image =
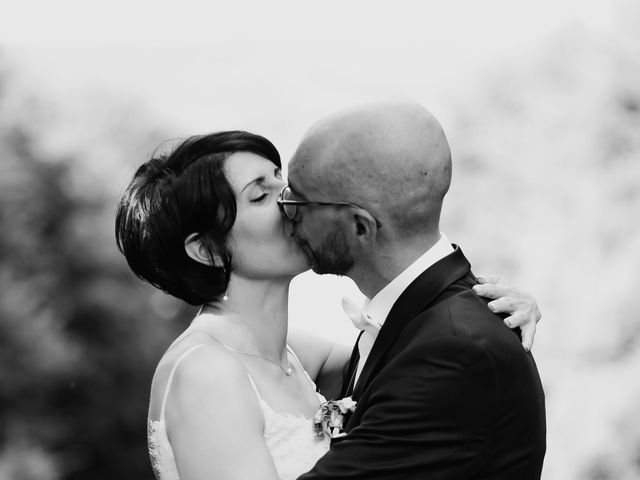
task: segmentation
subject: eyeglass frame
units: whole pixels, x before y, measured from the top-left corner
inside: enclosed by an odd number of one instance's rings
[[[298,210],[297,206],[293,217],[291,217],[287,214],[284,205],[291,205],[302,206],[307,205],[328,206],[343,207],[352,207],[364,210],[370,213],[366,209],[354,203],[348,202],[315,201],[301,200],[294,200],[284,199],[284,191],[288,189],[291,190],[290,185],[284,185],[277,196],[277,204],[282,215],[290,221],[294,221],[298,214]],[[374,217],[372,216],[376,222],[377,228],[381,228],[382,224]]]

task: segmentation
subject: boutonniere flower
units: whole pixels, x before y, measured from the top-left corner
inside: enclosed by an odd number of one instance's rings
[[[356,403],[350,396],[342,399],[323,402],[314,417],[314,431],[318,439],[322,439],[327,435],[331,438],[338,438],[346,435],[343,428],[349,415],[356,409]]]

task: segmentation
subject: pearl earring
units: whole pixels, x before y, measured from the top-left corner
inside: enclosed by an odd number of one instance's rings
[[[228,294],[228,290],[227,290],[222,298],[223,301],[226,302],[227,302],[229,298],[227,292]]]

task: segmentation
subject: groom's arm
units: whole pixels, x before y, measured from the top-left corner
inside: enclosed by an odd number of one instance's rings
[[[488,448],[489,433],[494,422],[496,398],[496,379],[492,360],[484,349],[471,341],[457,337],[449,337],[415,344],[387,365],[370,387],[373,391],[367,404],[358,408],[366,408],[359,425],[352,430],[345,439],[333,445],[329,453],[320,459],[314,468],[298,480],[343,479],[461,479],[474,478],[480,469],[484,450]]]

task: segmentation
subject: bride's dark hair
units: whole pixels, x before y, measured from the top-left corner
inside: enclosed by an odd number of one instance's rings
[[[115,231],[117,245],[135,274],[160,289],[193,305],[218,300],[227,289],[231,267],[231,253],[228,243],[228,235],[236,217],[236,201],[235,194],[223,171],[226,158],[237,152],[249,152],[262,156],[281,168],[280,156],[274,145],[264,137],[242,131],[227,131],[212,134],[188,137],[170,153],[154,157],[139,167],[119,203],[116,216]],[[215,255],[222,259],[222,266],[205,265],[190,258],[185,251],[185,238],[195,232],[209,251],[211,258]]]

